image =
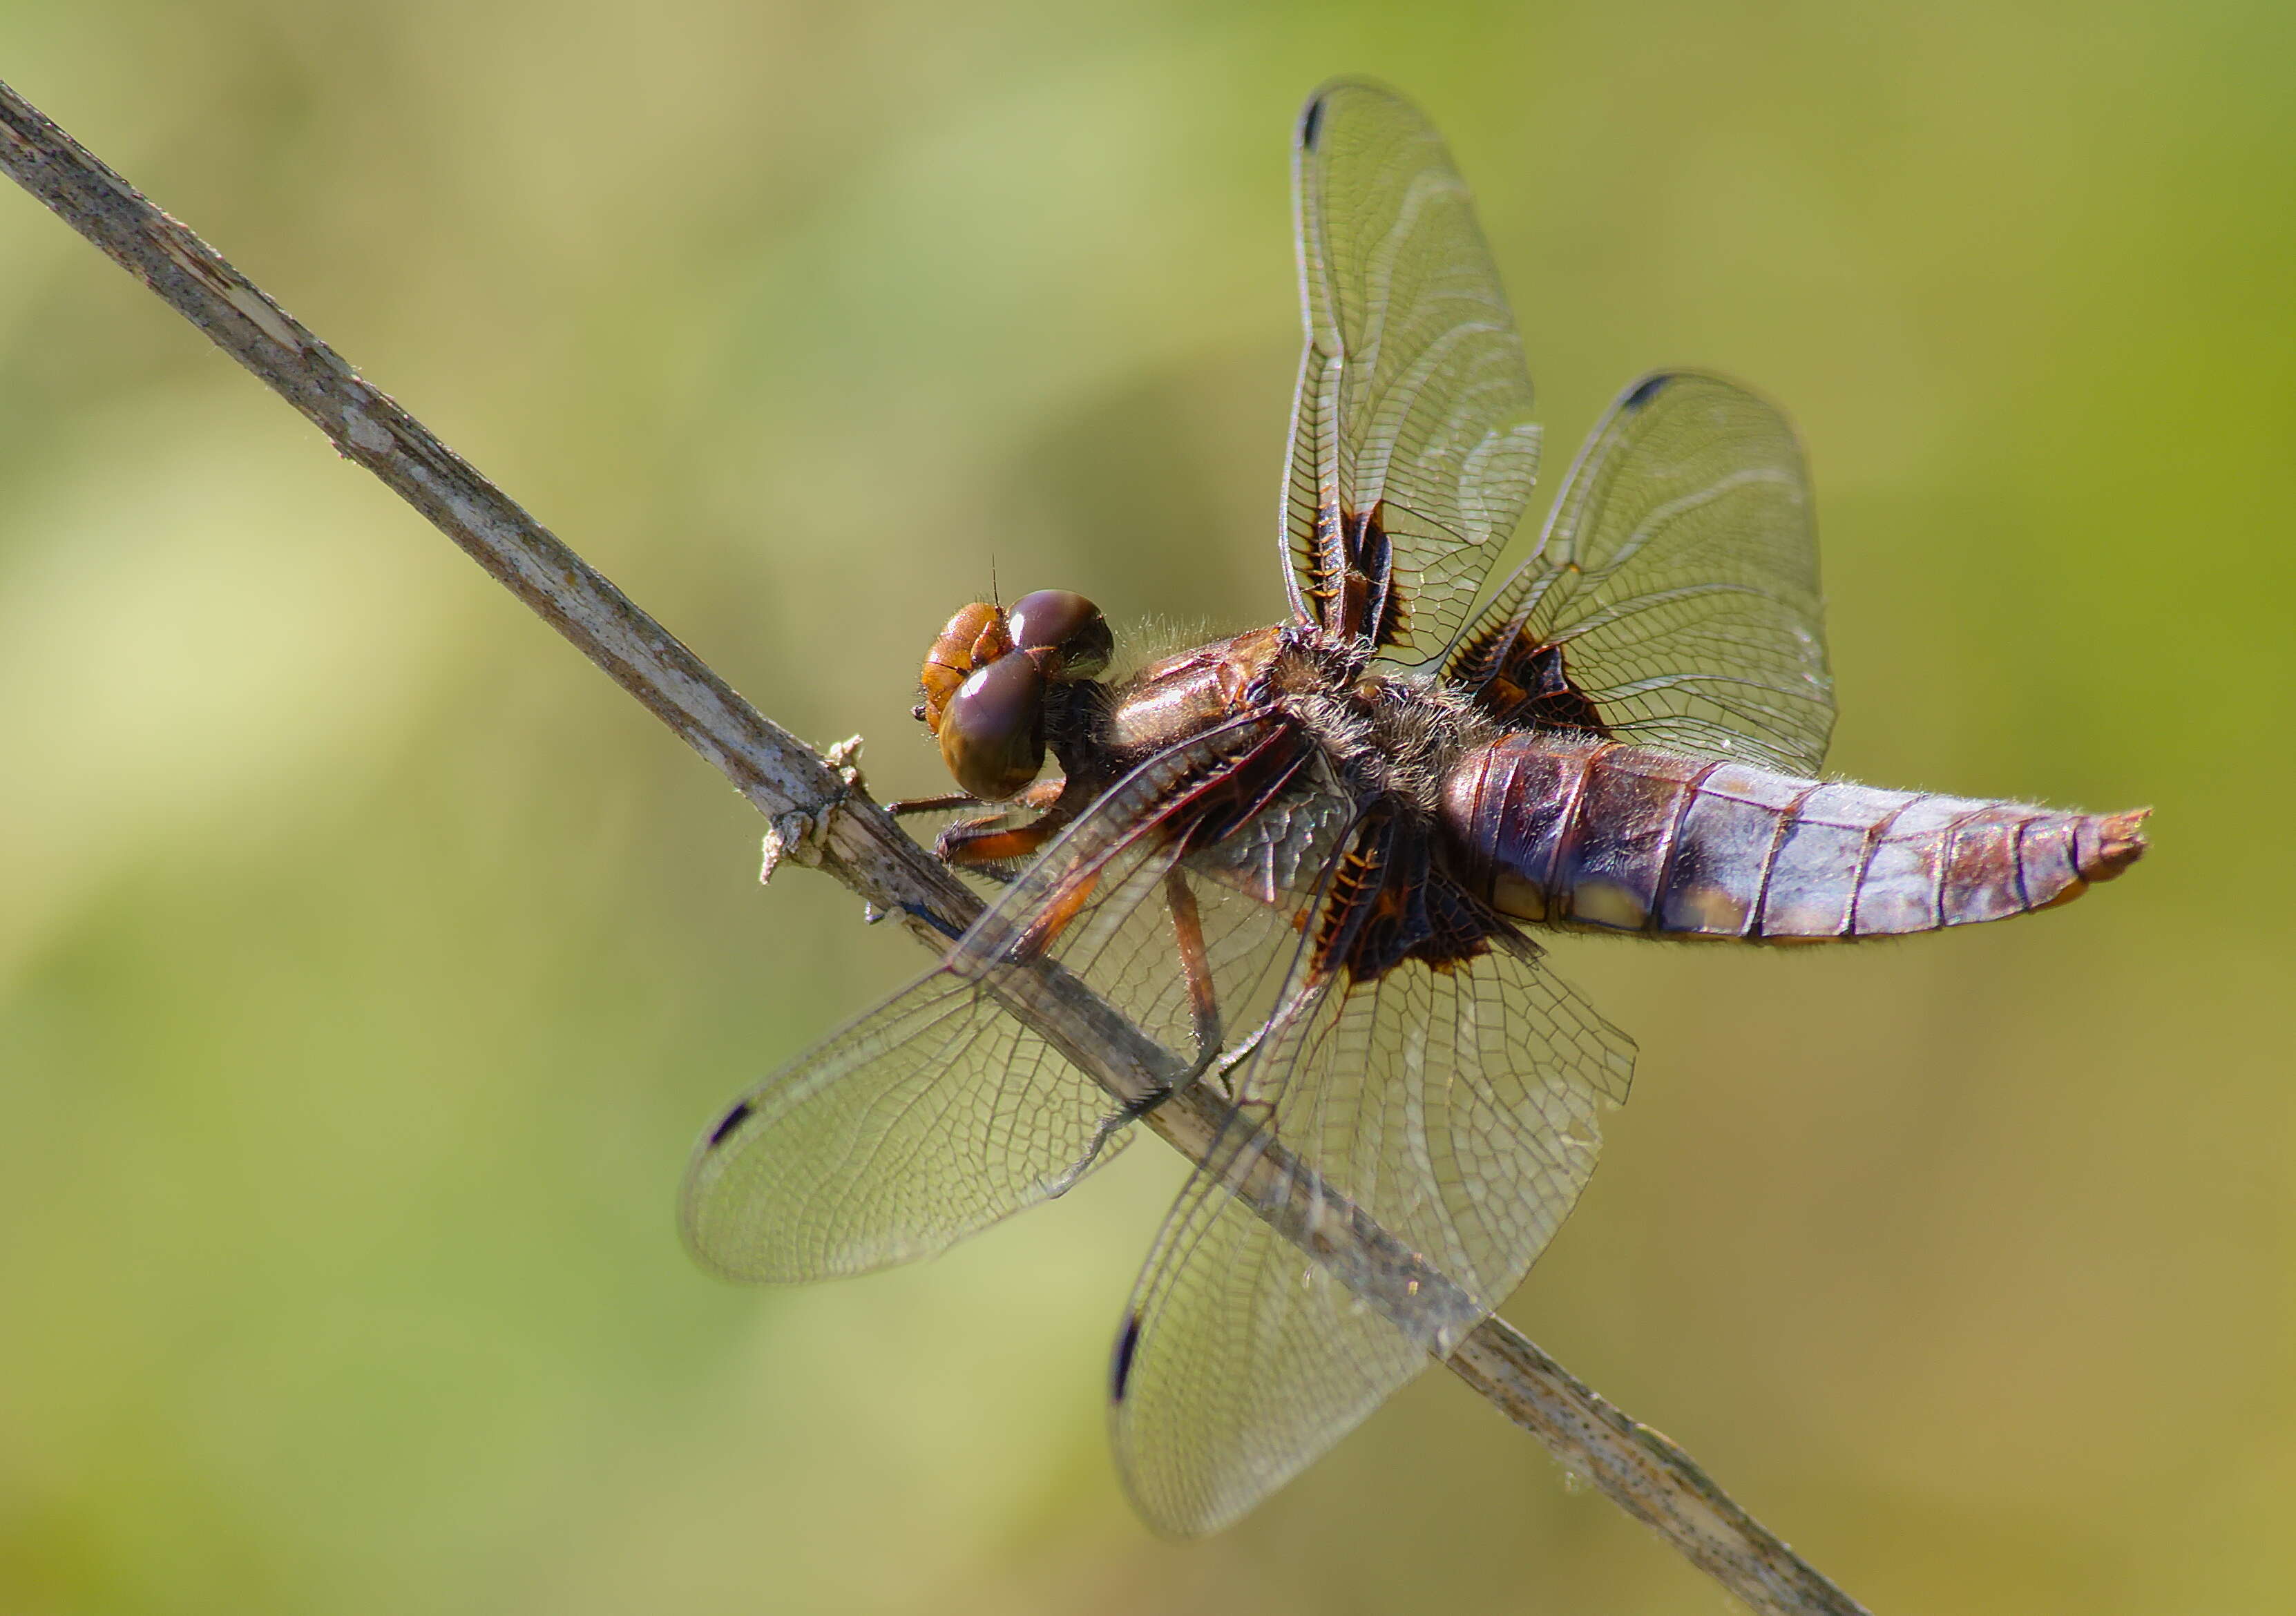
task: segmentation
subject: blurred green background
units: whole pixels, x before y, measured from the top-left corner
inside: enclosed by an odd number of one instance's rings
[[[2296,891],[2284,847],[2296,684],[2296,12],[2260,4],[1032,4],[19,0],[0,9],[0,74],[200,231],[801,734],[864,734],[880,794],[938,789],[938,761],[905,714],[919,653],[945,614],[987,587],[1082,588],[1120,620],[1270,621],[1281,600],[1270,533],[1296,339],[1284,154],[1297,102],[1333,71],[1377,72],[1427,104],[1477,187],[1548,406],[1549,478],[1618,385],[1660,363],[1726,368],[1786,403],[1814,455],[1843,715],[1833,766],[1882,783],[2158,811],[2152,858],[2073,909],[1974,933],[1789,956],[1565,945],[1562,966],[1643,1044],[1640,1080],[1587,1199],[1509,1313],[1615,1400],[1683,1440],[1743,1502],[1879,1612],[2275,1612],[2296,1603],[2296,1213],[2288,1023]],[[1178,1164],[1146,1148],[1071,1197],[918,1269],[816,1289],[745,1293],[704,1280],[676,1244],[669,1204],[691,1137],[729,1095],[922,964],[818,877],[754,884],[758,821],[713,774],[309,428],[24,195],[4,193],[0,226],[0,1612],[411,1612],[1715,1611],[1713,1587],[1443,1376],[1431,1375],[1239,1530],[1186,1548],[1148,1539],[1119,1497],[1100,1428],[1106,1343]]]

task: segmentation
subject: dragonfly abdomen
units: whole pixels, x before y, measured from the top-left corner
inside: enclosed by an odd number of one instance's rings
[[[1789,942],[1897,935],[2005,917],[2060,903],[2122,870],[2143,852],[2142,810],[2111,816],[1805,779],[1736,763],[1715,763],[1613,743],[1578,743],[1516,734],[1466,753],[1446,777],[1442,816],[1480,894],[1505,914],[1567,928],[1672,937]]]

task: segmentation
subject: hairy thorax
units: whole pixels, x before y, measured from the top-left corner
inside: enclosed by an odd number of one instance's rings
[[[1283,703],[1343,775],[1360,800],[1387,800],[1419,823],[1432,822],[1439,809],[1443,778],[1463,754],[1493,738],[1499,731],[1469,700],[1447,690],[1425,675],[1368,672],[1300,691]]]
[[[1335,644],[1314,630],[1270,627],[1218,641],[1152,662],[1116,688],[1108,701],[1103,742],[1119,759],[1141,759],[1253,710],[1282,711],[1313,742],[1359,800],[1389,800],[1416,821],[1437,818],[1444,775],[1464,753],[1494,738],[1499,729],[1469,700],[1443,687],[1428,675],[1381,672],[1357,646]]]

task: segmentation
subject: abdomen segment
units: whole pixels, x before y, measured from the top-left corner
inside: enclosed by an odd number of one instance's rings
[[[1585,744],[1519,734],[1468,752],[1446,777],[1441,812],[1464,876],[1502,913],[1563,927],[1677,937],[1789,942],[1901,934],[2005,917],[2064,901],[2118,874],[2143,852],[2142,811],[2101,816],[2016,804],[1802,780],[1737,763],[1712,763],[1611,743]]]

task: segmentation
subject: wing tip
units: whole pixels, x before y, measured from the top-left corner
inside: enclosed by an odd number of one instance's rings
[[[713,1151],[722,1145],[726,1139],[753,1114],[755,1108],[751,1101],[746,1098],[736,1103],[708,1134],[703,1145],[703,1151]]]
[[[1424,116],[1411,99],[1387,84],[1368,76],[1348,74],[1329,78],[1312,92],[1303,107],[1298,121],[1294,145],[1303,154],[1314,155],[1325,129],[1326,115],[1333,101],[1345,94],[1367,94],[1398,105],[1423,122]]]
[[[1302,152],[1311,153],[1316,151],[1328,103],[1336,85],[1327,85],[1311,94],[1302,110],[1298,124],[1295,144]]]
[[[1136,1308],[1128,1312],[1113,1349],[1111,1367],[1111,1402],[1117,1405],[1122,1404],[1127,1395],[1142,1333],[1142,1317]]]
[[[1664,388],[1678,379],[1679,372],[1663,371],[1651,373],[1636,382],[1621,397],[1619,406],[1623,413],[1637,412],[1648,406]]]
[[[746,1100],[734,1100],[732,1109],[718,1120],[718,1125],[709,1129],[709,1136],[702,1139],[702,1150],[717,1150],[734,1130],[757,1112],[758,1107]]]

